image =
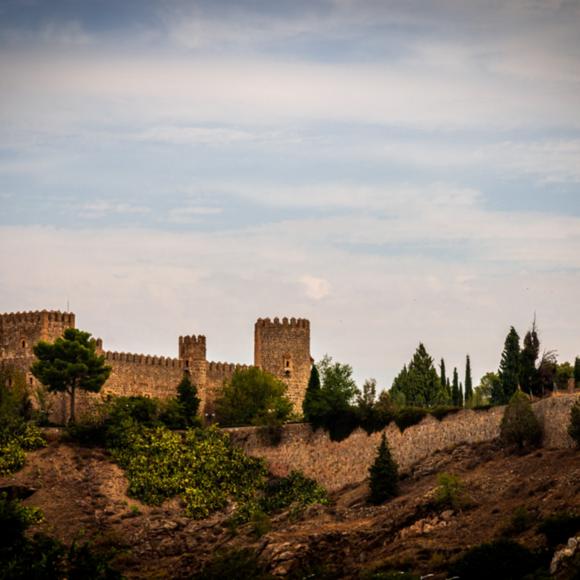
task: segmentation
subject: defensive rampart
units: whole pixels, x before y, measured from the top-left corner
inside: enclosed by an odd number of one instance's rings
[[[284,427],[281,442],[278,446],[268,445],[259,429],[250,427],[229,429],[233,441],[251,455],[264,458],[275,475],[285,476],[292,470],[300,470],[306,475],[315,479],[331,491],[364,480],[375,455],[382,433],[375,433],[370,436],[360,429],[341,442],[332,442],[327,433],[321,430],[313,431],[308,424],[290,424]],[[408,470],[416,463],[438,451],[444,450],[463,443],[474,443],[493,440],[497,437],[504,408],[497,407],[484,411],[465,410],[445,417],[441,422],[429,415],[417,425],[408,428],[402,433],[396,425],[390,424],[385,431],[392,452],[401,469]],[[579,394],[553,396],[533,404],[533,409],[544,425],[544,446],[554,448],[572,447],[573,443],[567,432],[571,407]]]

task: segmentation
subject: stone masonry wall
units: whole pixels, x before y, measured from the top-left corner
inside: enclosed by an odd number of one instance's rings
[[[317,480],[330,491],[364,480],[367,476],[368,469],[374,459],[381,436],[381,432],[370,435],[359,429],[341,442],[332,442],[327,433],[321,430],[315,432],[306,424],[289,424],[284,429],[282,441],[278,446],[269,446],[262,438],[258,429],[249,427],[229,429],[233,442],[251,455],[264,458],[275,475],[285,476],[292,470],[300,470],[307,476]],[[418,424],[407,429],[402,433],[393,423],[384,429],[392,452],[402,471],[409,470],[414,464],[436,452],[464,443],[474,443],[492,440],[498,437],[504,407],[495,407],[485,411],[465,410],[448,416],[440,422],[430,415]],[[570,409],[579,394],[553,396],[533,404],[534,411],[544,426],[544,443],[546,447],[560,448],[571,447],[573,443],[566,430],[569,423]]]

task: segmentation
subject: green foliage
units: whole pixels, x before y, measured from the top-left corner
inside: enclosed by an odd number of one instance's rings
[[[580,357],[576,357],[575,359],[574,368],[574,379],[575,385],[576,387],[580,386]]]
[[[576,443],[577,446],[580,447],[580,399],[577,399],[571,409],[570,414],[570,423],[568,427],[568,433]]]
[[[22,506],[18,500],[9,500],[5,494],[0,494],[0,580],[26,580],[33,579],[68,580],[83,580],[87,578],[98,580],[117,580],[123,577],[110,566],[108,555],[95,553],[87,544],[79,546],[73,544],[69,549],[61,542],[37,533],[30,539],[26,534],[27,529],[42,520],[41,510]]]
[[[544,519],[538,528],[539,532],[545,536],[549,546],[554,547],[566,543],[568,539],[580,532],[580,515],[576,515],[570,512],[558,512]]]
[[[500,426],[500,440],[506,446],[516,446],[520,451],[526,447],[536,447],[541,444],[542,434],[541,425],[533,412],[529,397],[519,390],[515,392],[505,410]]]
[[[471,580],[488,580],[492,578],[511,580],[524,578],[527,574],[531,574],[546,565],[545,559],[511,540],[502,539],[491,543],[482,544],[466,552],[451,566],[450,575]]]
[[[481,377],[479,385],[475,389],[472,404],[472,408],[479,407],[483,405],[487,405],[491,403],[493,397],[492,393],[496,393],[498,397],[501,390],[501,384],[498,373],[492,372],[488,372]]]
[[[453,406],[460,406],[461,398],[457,368],[454,366],[453,375],[453,379],[451,392],[452,402]]]
[[[419,423],[423,418],[427,416],[428,412],[426,409],[415,407],[403,407],[397,411],[394,419],[396,424],[402,433],[407,428]]]
[[[574,377],[574,369],[572,365],[568,362],[562,362],[564,363],[557,364],[555,380],[556,386],[558,390],[567,390],[568,386],[568,381]]]
[[[515,508],[507,525],[502,531],[502,536],[512,536],[520,534],[532,527],[536,519],[536,517],[523,506]]]
[[[286,395],[287,388],[285,384],[272,375],[254,366],[248,369],[235,371],[230,381],[225,383],[223,392],[216,402],[216,415],[220,424],[229,426],[250,425],[273,425],[280,424],[289,418],[292,410],[292,405]]]
[[[495,391],[492,392],[492,402],[495,404],[506,404],[516,391],[519,383],[520,373],[520,353],[519,336],[513,326],[512,326],[505,340],[504,347],[500,363],[499,372],[499,383]]]
[[[292,471],[287,477],[274,479],[269,482],[265,488],[264,495],[259,505],[265,512],[270,513],[281,510],[292,505],[299,507],[304,507],[313,504],[328,504],[328,498],[326,490],[313,479],[308,478],[298,471]]]
[[[402,370],[395,379],[391,388],[392,394],[401,393],[404,395],[406,404],[418,406],[429,407],[447,403],[447,395],[445,387],[442,385],[433,364],[433,359],[427,352],[424,345],[420,343],[415,352],[408,366],[404,366]]]
[[[447,384],[447,380],[445,363],[443,358],[441,358],[440,365],[440,382],[442,386],[446,388]],[[446,396],[450,397],[451,393],[449,392]]]
[[[462,408],[451,406],[438,406],[431,410],[430,413],[432,415],[439,421],[443,420],[447,416],[459,412]]]
[[[463,484],[457,475],[445,472],[443,472],[437,475],[437,487],[435,491],[435,503],[440,508],[446,508],[459,509],[465,506],[467,502],[467,498]]]
[[[205,566],[200,573],[192,576],[192,580],[223,580],[227,579],[246,580],[274,580],[274,577],[267,573],[264,568],[259,562],[257,555],[253,550],[245,548],[218,553],[216,557]]]
[[[536,366],[540,350],[540,343],[537,332],[535,320],[534,321],[532,327],[526,334],[524,338],[522,350],[520,354],[520,359],[519,382],[522,389],[525,393],[531,394],[539,396],[539,381],[538,370]]]
[[[311,371],[308,384],[302,406],[305,421],[312,423],[314,425],[320,414],[319,408],[320,402],[320,392],[321,388],[319,372],[316,365],[313,365]]]
[[[472,403],[473,395],[473,391],[471,371],[471,367],[470,358],[468,354],[466,357],[465,380],[465,407],[471,407]]]
[[[92,392],[98,392],[109,377],[112,368],[106,365],[104,356],[96,354],[96,342],[89,333],[68,327],[64,333],[63,337],[57,338],[54,343],[50,343],[42,341],[35,345],[33,350],[38,360],[31,367],[31,373],[51,392],[65,392],[69,394],[71,404],[70,421],[75,422],[75,398],[76,390],[80,389]]]
[[[266,473],[265,466],[261,460],[249,457],[229,443],[229,437],[216,428],[187,430],[185,434],[172,432],[163,427],[148,428],[136,425],[128,425],[123,434],[118,436],[112,449],[112,455],[125,470],[129,481],[128,494],[148,504],[158,505],[169,498],[179,494],[184,502],[187,515],[196,518],[204,518],[227,505],[228,501],[244,502],[250,500],[263,484]]]
[[[183,410],[184,426],[197,426],[199,420],[197,416],[201,400],[198,395],[197,387],[192,382],[189,374],[185,373],[177,388],[177,400]]]
[[[386,435],[383,432],[374,462],[369,469],[369,484],[370,490],[369,503],[377,505],[382,503],[394,497],[398,494],[398,467],[392,456],[386,439]]]

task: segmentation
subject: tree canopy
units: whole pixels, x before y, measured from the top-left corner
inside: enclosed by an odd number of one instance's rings
[[[506,404],[511,398],[516,391],[519,383],[520,371],[520,349],[519,336],[514,327],[512,326],[505,340],[504,347],[501,358],[498,375],[499,375],[499,388],[492,393],[492,402],[495,404]]]
[[[96,342],[89,333],[76,329],[70,328],[65,330],[63,337],[56,339],[54,343],[41,341],[34,346],[33,350],[38,360],[31,367],[32,374],[51,392],[63,392],[68,394],[70,398],[70,421],[75,422],[75,398],[77,389],[98,393],[110,375],[111,367],[105,364],[105,357],[96,353]]]
[[[225,383],[222,394],[216,401],[216,415],[219,423],[223,425],[269,425],[281,422],[288,418],[292,410],[292,405],[286,394],[287,388],[284,383],[272,375],[256,367],[235,371],[231,379]]]
[[[391,388],[391,395],[396,398],[399,394],[403,394],[406,405],[411,405],[425,407],[431,407],[448,402],[445,388],[441,383],[434,366],[432,357],[428,353],[424,345],[420,343],[408,365],[404,366],[400,373],[395,379]]]

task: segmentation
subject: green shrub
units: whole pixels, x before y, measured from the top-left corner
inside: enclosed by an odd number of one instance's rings
[[[415,407],[403,407],[398,410],[394,420],[401,432],[410,427],[419,423],[428,413],[426,409]]]
[[[292,471],[287,477],[274,479],[269,481],[265,488],[264,495],[260,503],[263,510],[269,513],[283,509],[292,505],[303,507],[313,504],[328,504],[328,498],[326,490],[318,484],[315,480],[308,478],[298,471]]]
[[[430,413],[432,415],[439,421],[443,420],[446,416],[457,413],[459,411],[463,409],[459,407],[449,406],[438,406],[431,410]]]
[[[543,520],[538,529],[546,538],[549,545],[553,547],[564,543],[571,537],[580,532],[580,516],[569,512],[560,512],[548,517]]]
[[[502,535],[509,536],[517,535],[529,529],[534,523],[536,518],[524,506],[518,506],[513,512],[509,522],[506,527],[502,531]]]
[[[580,399],[578,399],[572,407],[570,413],[570,423],[568,428],[568,432],[571,437],[575,441],[576,445],[580,447]]]
[[[23,449],[16,440],[13,440],[1,446],[0,447],[0,475],[7,475],[16,471],[17,471],[23,467],[25,462],[25,453]]]
[[[377,450],[377,454],[373,464],[369,469],[369,483],[370,491],[369,502],[376,505],[380,504],[397,495],[398,491],[398,467],[392,456],[386,439],[386,435],[382,433],[381,442]]]
[[[541,426],[532,409],[530,400],[527,395],[518,390],[514,394],[511,399],[504,412],[500,427],[500,440],[506,446],[515,446],[520,450],[526,447],[535,447],[540,445],[542,437],[542,431]]]
[[[464,553],[450,568],[450,574],[462,578],[473,580],[488,580],[493,578],[497,579],[514,580],[520,579],[527,575],[536,572],[548,563],[543,557],[530,551],[512,540],[502,539],[491,543],[482,544]]]
[[[274,580],[274,577],[265,572],[263,566],[259,563],[257,555],[253,550],[247,549],[240,549],[220,553],[197,574],[192,576],[192,580],[223,580],[227,579],[246,580]]]
[[[440,508],[445,508],[460,509],[466,505],[467,499],[463,484],[457,475],[445,472],[441,472],[437,477],[438,486],[435,491],[435,503]]]

